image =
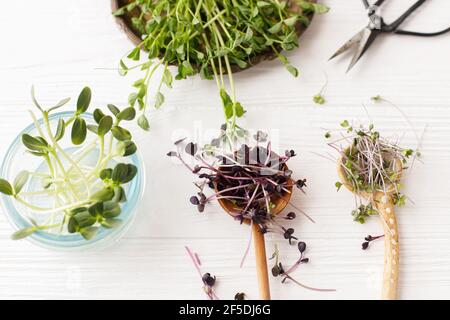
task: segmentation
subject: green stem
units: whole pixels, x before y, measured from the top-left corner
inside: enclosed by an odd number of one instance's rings
[[[86,178],[84,174],[81,169],[75,161],[69,156],[66,153],[59,145],[51,131],[48,115],[45,111],[44,116],[44,121],[46,126],[47,132],[53,144],[53,148],[59,151],[64,158],[75,167],[79,174],[83,177],[85,181],[84,182],[86,190],[89,198],[91,193],[90,187],[87,183]],[[54,156],[56,160],[57,158],[58,163],[62,163],[61,162],[58,156],[55,151]],[[69,182],[69,186],[70,188],[70,184]]]
[[[37,206],[33,205],[29,203],[19,196],[14,197],[18,202],[22,204],[28,208],[38,213],[47,214],[49,214],[61,211],[68,210],[78,207],[84,206],[89,204],[93,201],[89,200],[81,201],[77,202],[67,205],[56,208],[44,208]]]

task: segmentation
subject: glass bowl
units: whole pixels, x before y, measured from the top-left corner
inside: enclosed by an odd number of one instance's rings
[[[71,234],[66,232],[61,234],[53,233],[43,230],[37,231],[26,238],[33,243],[43,247],[59,250],[84,250],[90,248],[104,248],[117,242],[129,228],[135,218],[138,206],[143,196],[145,184],[145,175],[143,161],[138,152],[133,155],[125,158],[120,158],[120,162],[131,163],[139,169],[135,178],[124,187],[127,194],[127,201],[121,205],[123,212],[116,218],[122,220],[122,224],[114,229],[107,229],[101,226],[95,237],[89,240],[84,239],[79,233]],[[31,155],[22,144],[21,138],[22,134],[38,135],[38,130],[33,122],[17,136],[7,151],[0,170],[0,177],[12,182],[19,171],[26,170],[32,172],[40,172],[44,166],[44,158]],[[0,194],[1,203],[5,214],[15,230],[20,230],[32,226],[27,217],[31,216],[35,218],[36,214],[13,198]],[[73,116],[73,112],[60,112],[49,116],[50,125],[55,132],[59,118],[67,119]],[[65,149],[64,146],[70,143],[70,133],[68,129],[60,144],[67,153],[76,152],[80,147],[75,146]],[[92,114],[84,114],[83,117],[88,125],[95,123]],[[24,191],[31,192],[36,185],[32,178],[27,184]],[[83,146],[89,144],[89,138],[93,135],[88,133],[88,138]],[[42,125],[45,122],[41,119],[37,121]],[[92,151],[98,153],[98,148]]]

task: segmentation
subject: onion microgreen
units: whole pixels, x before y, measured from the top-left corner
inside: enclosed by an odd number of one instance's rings
[[[149,123],[145,112],[148,107],[149,84],[159,68],[163,70],[155,88],[156,92],[152,102],[154,108],[159,109],[165,100],[162,90],[163,85],[170,88],[174,79],[181,80],[198,74],[205,79],[215,79],[217,84],[228,125],[230,136],[237,135],[236,119],[243,116],[245,112],[243,107],[237,100],[233,72],[247,68],[265,56],[277,57],[292,75],[297,77],[300,73],[281,52],[295,49],[298,45],[298,33],[308,25],[314,12],[323,13],[328,11],[328,7],[305,0],[286,1],[280,0],[268,0],[264,1],[248,0],[233,1],[225,0],[208,0],[196,1],[174,0],[135,0],[129,2],[114,12],[114,16],[122,16],[130,19],[135,33],[141,35],[142,41],[119,62],[120,74],[125,75],[132,70],[141,69],[143,77],[134,83],[135,92],[131,93],[128,100],[131,107],[137,106],[140,112],[137,124],[145,130],[149,130]],[[169,68],[177,65],[177,72],[174,78]],[[227,75],[230,91],[226,87],[224,75]],[[146,51],[146,58],[141,58],[141,49]]]
[[[80,92],[75,110],[71,117],[59,118],[56,129],[51,127],[50,114],[67,103],[70,99],[65,99],[54,106],[45,110],[38,102],[32,88],[32,100],[42,115],[43,123],[39,122],[33,112],[30,111],[38,135],[23,134],[21,140],[28,153],[42,158],[47,171],[22,171],[15,178],[12,184],[4,179],[0,179],[0,192],[13,198],[36,216],[43,222],[39,224],[28,214],[28,219],[31,225],[13,234],[12,239],[22,239],[42,230],[63,233],[80,233],[87,241],[96,235],[100,227],[109,228],[118,227],[122,221],[118,218],[121,213],[121,204],[127,201],[125,186],[137,176],[137,167],[131,164],[118,162],[126,157],[135,154],[137,149],[130,132],[121,126],[123,122],[133,120],[136,115],[134,108],[127,108],[121,111],[117,107],[109,105],[114,117],[104,114],[100,109],[96,109],[93,114],[95,124],[86,123],[86,113],[91,103],[91,90],[87,87]],[[44,207],[33,203],[33,196],[44,196],[49,203],[53,202],[52,207]],[[42,190],[26,190],[31,178],[41,180]],[[70,127],[70,141],[75,147],[69,147],[61,143]],[[87,164],[85,160],[97,151],[98,155],[95,164]],[[87,142],[88,135],[92,136],[92,140]]]

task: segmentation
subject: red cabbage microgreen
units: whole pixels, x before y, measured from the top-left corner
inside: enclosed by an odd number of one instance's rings
[[[275,251],[270,259],[275,261],[275,263],[271,270],[274,277],[282,277],[281,283],[286,283],[287,279],[299,286],[309,290],[323,292],[333,292],[337,289],[329,289],[315,288],[301,283],[295,279],[291,275],[301,264],[305,264],[309,262],[309,258],[305,258],[304,254],[306,250],[306,244],[303,242],[298,242],[297,246],[300,253],[300,256],[296,262],[289,268],[285,269],[283,265],[280,261],[278,246],[275,245]]]
[[[199,258],[197,253],[194,253],[189,247],[185,246],[185,248],[188,254],[194,265],[196,270],[200,277],[204,286],[203,287],[204,291],[209,299],[212,300],[220,300],[214,291],[213,287],[216,283],[216,277],[211,275],[210,273],[202,273],[200,266],[201,266]]]
[[[294,150],[287,150],[280,156],[273,151],[267,134],[259,131],[253,136],[254,142],[251,147],[246,143],[242,143],[234,152],[223,151],[226,140],[219,138],[201,148],[195,142],[188,142],[184,139],[175,141],[176,151],[169,152],[167,156],[176,158],[190,171],[201,180],[195,183],[198,190],[197,194],[190,197],[189,202],[196,207],[199,212],[204,212],[206,205],[214,201],[225,199],[234,204],[235,212],[229,213],[241,224],[245,222],[258,225],[263,233],[269,232],[280,235],[291,244],[297,243],[297,247],[300,252],[300,257],[294,265],[285,272],[279,260],[278,249],[272,258],[276,258],[276,264],[272,270],[273,276],[283,276],[283,283],[289,280],[304,288],[317,291],[335,291],[331,289],[319,289],[310,287],[300,283],[291,276],[298,266],[310,260],[303,255],[307,244],[298,241],[293,228],[283,226],[288,221],[293,221],[298,215],[292,211],[282,215],[276,215],[272,213],[277,200],[282,199],[284,194],[292,192],[296,188],[303,192],[306,185],[306,179],[293,180],[293,172],[287,168],[288,161],[297,155]],[[252,233],[249,239],[240,266],[242,267],[250,248]],[[200,276],[202,276],[196,256],[188,250]],[[244,295],[238,293],[235,298],[243,299]],[[302,211],[298,210],[313,222],[315,222]],[[224,133],[222,129],[222,138]]]

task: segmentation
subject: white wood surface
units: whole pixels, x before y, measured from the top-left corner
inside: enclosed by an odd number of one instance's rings
[[[272,296],[276,299],[378,299],[380,294],[384,244],[375,242],[367,252],[360,250],[363,236],[380,233],[382,229],[375,217],[364,226],[352,222],[350,212],[354,204],[352,195],[344,189],[337,194],[334,186],[337,176],[334,164],[316,155],[328,153],[323,137],[324,128],[334,129],[342,119],[368,121],[364,105],[376,125],[387,135],[400,136],[405,146],[416,147],[416,141],[408,124],[394,107],[370,103],[370,97],[379,94],[397,104],[407,115],[419,133],[428,125],[423,140],[423,164],[417,163],[405,180],[405,191],[414,201],[398,211],[402,254],[401,258],[400,297],[404,299],[450,299],[450,62],[450,35],[429,39],[389,35],[379,39],[351,73],[345,75],[348,59],[327,62],[328,57],[346,40],[365,25],[367,17],[359,0],[324,0],[332,9],[328,15],[317,17],[301,41],[300,48],[288,56],[301,69],[301,77],[295,80],[276,62],[264,63],[236,76],[239,98],[249,112],[242,124],[251,129],[269,129],[279,150],[293,147],[299,154],[290,165],[297,175],[308,179],[307,195],[296,194],[293,201],[316,219],[316,225],[301,217],[292,224],[302,239],[307,242],[310,263],[299,268],[294,277],[313,286],[337,288],[336,293],[315,293],[271,278]],[[54,252],[39,248],[26,241],[14,242],[9,239],[12,230],[4,215],[0,214],[0,298],[99,298],[204,299],[200,280],[183,248],[187,244],[201,256],[204,270],[218,276],[217,294],[223,299],[232,298],[237,291],[243,291],[251,298],[257,298],[257,286],[251,254],[244,268],[238,268],[248,237],[248,230],[234,222],[214,204],[201,215],[187,201],[194,192],[192,176],[181,166],[164,157],[174,138],[184,135],[202,138],[222,122],[219,101],[214,83],[195,79],[176,83],[175,88],[166,94],[167,104],[151,116],[152,131],[148,134],[135,129],[135,134],[145,157],[148,179],[145,196],[137,221],[119,244],[100,252],[74,253]],[[103,106],[109,103],[125,106],[132,82],[140,75],[134,74],[122,79],[114,69],[120,57],[132,46],[110,15],[109,0],[23,0],[4,3],[0,12],[1,48],[0,53],[0,157],[20,130],[30,122],[26,110],[31,107],[30,86],[35,83],[41,102],[49,104],[67,96],[75,97],[84,85],[92,86],[94,106]],[[434,0],[426,4],[405,24],[405,28],[430,31],[449,27],[450,1]],[[414,0],[387,1],[383,11],[388,20],[397,18]],[[325,92],[328,103],[323,106],[313,105],[312,98],[325,82],[325,72],[330,81]],[[289,265],[297,258],[296,250],[282,244],[282,258]],[[276,241],[285,242],[273,236],[268,243],[269,253]]]

